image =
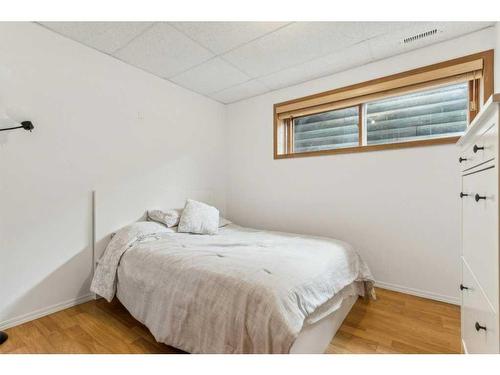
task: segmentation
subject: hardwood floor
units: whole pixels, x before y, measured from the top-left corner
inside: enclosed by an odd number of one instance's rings
[[[456,306],[377,288],[378,300],[369,302],[359,299],[351,311],[328,348],[327,353],[460,353],[460,310]],[[102,299],[70,308],[7,330],[10,339],[0,347],[0,353],[183,353],[176,349],[156,342],[146,327],[135,320],[116,299],[110,304]]]
[[[444,303],[382,289],[377,289],[377,301],[367,302],[359,299],[347,317],[328,348],[327,353],[406,353],[410,354],[419,353],[461,353],[460,324],[460,310],[459,306]]]

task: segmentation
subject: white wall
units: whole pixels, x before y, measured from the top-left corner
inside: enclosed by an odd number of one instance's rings
[[[496,22],[495,27],[495,46],[494,67],[495,74],[494,79],[494,89],[495,93],[499,93],[500,91],[500,22]]]
[[[17,120],[31,119],[36,126],[32,135],[22,130],[0,134],[0,327],[39,310],[43,312],[52,306],[88,296],[91,271],[91,190],[106,186],[128,186],[140,181],[164,184],[166,188],[205,189],[212,191],[215,200],[223,209],[225,188],[223,151],[224,147],[224,106],[65,38],[34,24],[26,23],[0,23],[0,110],[5,109]]]
[[[456,147],[452,145],[282,160],[273,160],[272,112],[275,103],[411,69],[441,61],[493,48],[495,41],[494,30],[490,28],[473,34],[306,83],[266,94],[230,105],[227,110],[228,154],[229,165],[227,207],[229,217],[234,221],[248,226],[335,237],[352,243],[367,261],[379,283],[386,286],[452,302],[458,302],[460,239],[459,203],[459,178]]]

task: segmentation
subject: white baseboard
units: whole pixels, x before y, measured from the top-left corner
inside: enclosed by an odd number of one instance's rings
[[[85,295],[47,307],[38,310],[16,317],[0,322],[0,330],[4,330],[45,316],[89,301],[93,298],[94,294],[90,293]]]
[[[395,284],[378,281],[376,281],[375,286],[381,288],[412,295],[442,302],[444,302],[456,305],[460,305],[460,299],[455,297],[448,296],[442,295],[435,293],[407,287],[402,286]]]

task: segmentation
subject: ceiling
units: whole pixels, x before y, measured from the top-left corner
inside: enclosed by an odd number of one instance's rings
[[[309,80],[317,78],[469,33],[490,26],[494,22],[41,22],[39,24],[58,33],[174,83],[223,103],[230,103]],[[437,28],[434,35],[405,44],[402,39]]]

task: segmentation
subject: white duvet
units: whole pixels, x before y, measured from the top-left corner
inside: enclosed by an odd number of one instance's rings
[[[367,266],[349,244],[332,239],[254,230],[231,225],[220,229],[218,234],[212,236],[177,233],[172,230],[149,228],[148,223],[138,223],[141,229],[122,230],[112,239],[98,265],[92,284],[91,290],[110,301],[116,294],[133,316],[147,326],[158,341],[192,353],[288,353],[304,323],[318,307],[322,307],[346,286],[356,281],[364,283],[366,295],[373,296],[373,278]]]

